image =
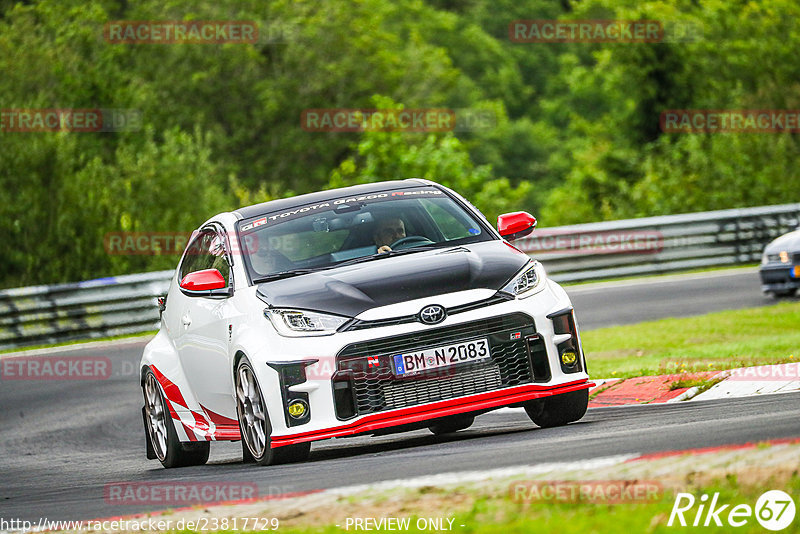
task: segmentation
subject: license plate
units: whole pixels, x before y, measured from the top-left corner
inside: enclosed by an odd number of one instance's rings
[[[464,363],[477,362],[490,359],[490,351],[487,338],[483,338],[459,343],[399,354],[394,355],[392,359],[395,375],[400,376],[438,368],[447,367]]]

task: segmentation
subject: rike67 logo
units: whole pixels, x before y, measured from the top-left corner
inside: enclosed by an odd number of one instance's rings
[[[684,526],[702,527],[714,526],[721,527],[726,525],[735,528],[745,526],[754,518],[764,528],[771,531],[780,531],[791,525],[795,517],[796,509],[795,504],[791,496],[781,490],[770,490],[761,495],[757,500],[754,508],[747,504],[723,504],[719,502],[719,493],[715,493],[709,498],[708,494],[702,494],[698,500],[691,493],[678,493],[666,526]]]

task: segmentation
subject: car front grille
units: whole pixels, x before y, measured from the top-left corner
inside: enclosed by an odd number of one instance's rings
[[[764,269],[760,270],[760,276],[763,284],[781,284],[786,283],[792,280],[790,275],[791,273],[791,269],[788,265],[784,268],[780,268]]]
[[[362,395],[358,397],[358,405],[360,409],[369,410],[374,407],[388,409],[407,407],[481,392],[494,389],[499,389],[502,385],[501,374],[498,365],[490,365],[463,371],[445,379],[434,379],[411,381],[389,381],[376,387],[364,387]]]
[[[428,329],[412,333],[348,345],[337,354],[337,370],[349,377],[355,413],[347,413],[344,418],[450,399],[548,379],[550,375],[543,343],[537,335],[533,319],[525,314],[517,313],[446,327]],[[397,354],[485,337],[489,339],[491,360],[429,370],[413,376],[394,377],[390,357]],[[337,414],[343,413],[337,407]]]

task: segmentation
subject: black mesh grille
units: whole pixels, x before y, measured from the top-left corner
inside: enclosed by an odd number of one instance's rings
[[[791,280],[790,273],[791,275],[791,269],[787,266],[786,268],[778,269],[762,269],[760,272],[762,283],[767,284],[785,283]]]
[[[391,409],[412,406],[489,390],[501,388],[502,384],[500,373],[498,366],[492,365],[467,370],[446,378],[409,381],[387,381],[378,385],[380,387],[364,387],[362,391],[357,391],[357,397],[359,410],[380,409]]]
[[[523,314],[512,314],[449,327],[430,329],[408,334],[348,345],[338,354],[338,370],[352,370],[357,412],[360,415],[454,398],[533,382],[525,337],[535,334],[535,326],[532,318]],[[391,355],[463,341],[481,337],[489,338],[491,360],[426,371],[414,376],[394,377],[391,365]]]

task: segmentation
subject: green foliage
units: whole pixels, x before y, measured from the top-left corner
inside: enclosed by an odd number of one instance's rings
[[[758,3],[735,2],[671,3],[659,1],[622,4],[606,0],[579,3],[570,18],[583,19],[602,13],[610,18],[656,20],[694,25],[702,30],[702,38],[685,42],[596,46],[564,53],[561,65],[571,65],[553,79],[568,82],[570,90],[545,98],[542,106],[570,117],[561,133],[574,158],[562,184],[550,193],[542,218],[562,224],[798,201],[798,171],[789,163],[798,156],[797,140],[790,134],[748,133],[701,134],[661,133],[658,120],[661,111],[672,109],[795,109],[800,101],[800,87],[796,82],[799,66],[791,57],[800,40],[800,35],[786,26],[800,11],[797,3],[781,0]]]
[[[354,155],[343,161],[331,175],[330,186],[335,187],[395,179],[418,178],[437,181],[455,190],[480,207],[491,222],[501,213],[514,210],[515,206],[520,206],[531,191],[530,183],[524,182],[514,188],[506,178],[494,178],[490,165],[475,166],[462,142],[452,134],[422,134],[412,135],[402,132],[387,132],[371,131],[365,133],[355,148]],[[374,97],[373,102],[376,109],[403,109],[386,97]]]
[[[5,187],[0,202],[0,219],[13,246],[7,251],[4,276],[14,284],[26,284],[54,280],[72,280],[153,269],[173,268],[176,256],[121,255],[109,254],[105,240],[106,234],[112,232],[149,232],[190,233],[212,214],[229,208],[230,203],[224,192],[225,178],[210,159],[209,140],[174,129],[165,132],[157,143],[152,127],[147,127],[141,143],[120,145],[109,161],[79,153],[77,135],[55,133],[32,137],[38,150],[24,152],[30,157],[16,159],[15,186],[27,195],[21,198]],[[3,145],[1,151],[16,148]]]

